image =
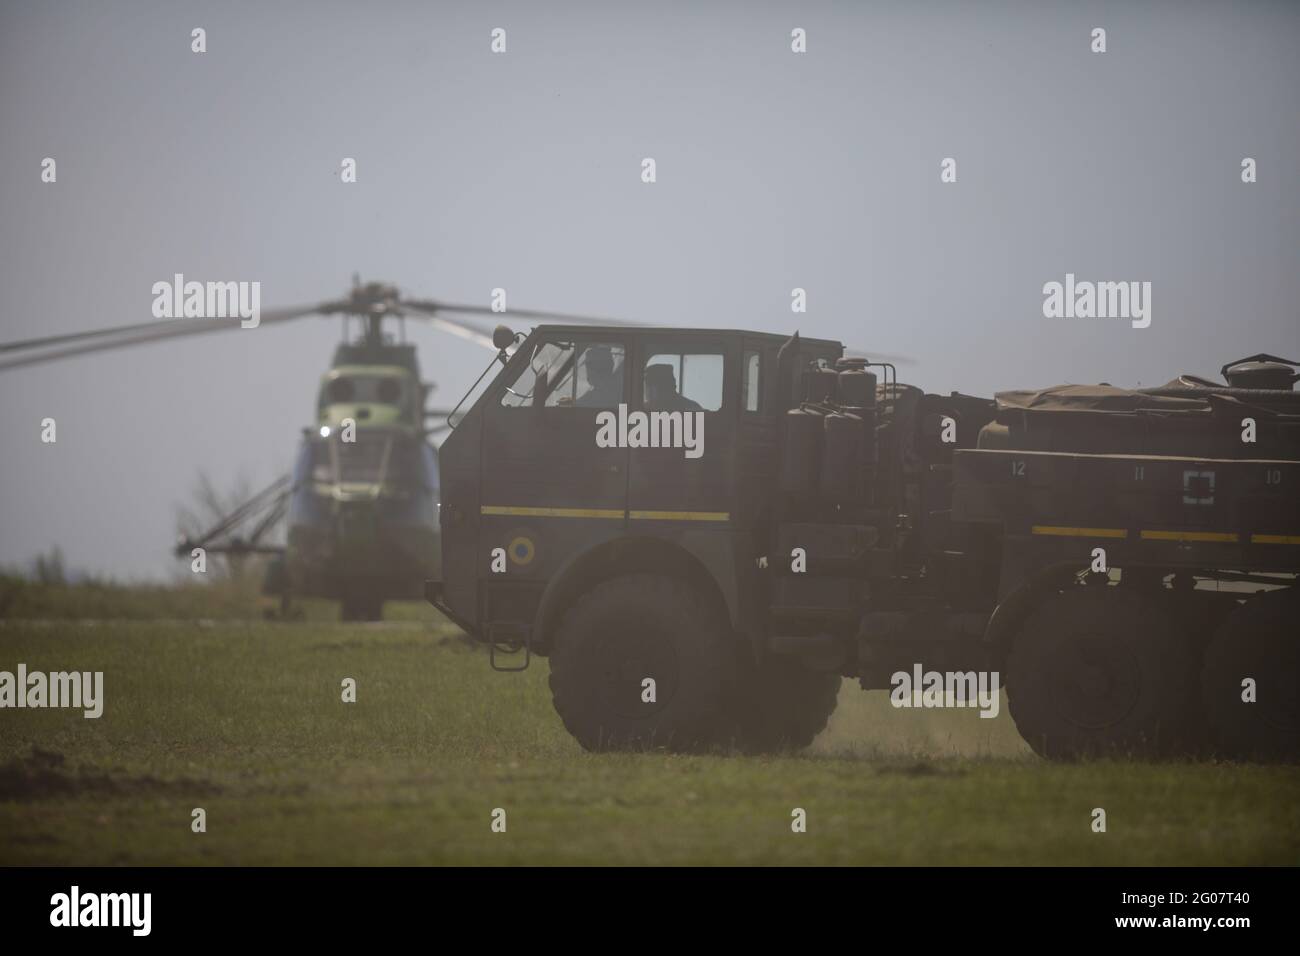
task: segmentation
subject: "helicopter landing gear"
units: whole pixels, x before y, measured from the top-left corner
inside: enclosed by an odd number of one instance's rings
[[[278,608],[267,608],[264,613],[264,617],[268,620],[283,621],[303,621],[306,616],[304,607],[300,604],[294,604],[292,598],[292,591],[285,589],[279,593],[279,599]]]
[[[291,621],[304,619],[305,613],[302,605],[293,605],[293,594],[292,579],[288,571],[284,556],[277,553],[268,561],[263,578],[261,592],[264,597],[278,598],[278,608],[265,607],[263,615],[266,620]]]

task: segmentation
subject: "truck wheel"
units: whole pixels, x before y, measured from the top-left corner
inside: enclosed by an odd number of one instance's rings
[[[1160,608],[1142,596],[1108,587],[1076,587],[1047,596],[1029,617],[1016,637],[1007,665],[1007,691],[1010,712],[1022,737],[1041,756],[1057,759],[1108,754],[1153,756],[1171,753],[1184,745],[1195,684],[1193,656],[1187,642],[1179,638]]]
[[[700,749],[719,743],[728,735],[729,704],[735,688],[735,655],[729,629],[706,607],[691,587],[675,579],[643,573],[615,578],[600,584],[579,599],[562,618],[551,647],[549,680],[554,706],[567,729],[587,751],[664,747],[674,750]]]
[[[1295,761],[1300,755],[1300,637],[1296,628],[1300,613],[1300,590],[1289,588],[1253,596],[1226,617],[1206,650],[1202,675],[1202,690],[1207,719],[1219,752],[1234,758]],[[1245,679],[1254,680],[1254,702],[1243,701]]]
[[[739,715],[736,742],[740,749],[753,753],[775,752],[805,748],[825,728],[836,707],[841,680],[838,674],[810,670],[796,660],[769,659],[761,665],[750,664],[742,669],[742,679],[738,694]]]

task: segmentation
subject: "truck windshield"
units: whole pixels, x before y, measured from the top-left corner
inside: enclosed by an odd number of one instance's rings
[[[539,382],[543,383],[543,391],[548,393],[555,388],[572,365],[575,348],[573,343],[546,342],[536,348],[528,364],[508,387],[501,397],[501,405],[508,407],[519,407],[533,404],[534,392]]]
[[[501,404],[508,407],[528,406],[538,401],[549,407],[579,406],[600,407],[614,407],[623,400],[624,350],[622,345],[610,342],[588,343],[550,342],[538,346],[530,362],[502,394]]]

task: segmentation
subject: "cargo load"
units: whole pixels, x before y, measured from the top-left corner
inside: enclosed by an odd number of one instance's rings
[[[1234,459],[1300,459],[1300,393],[1219,385],[1191,376],[1183,376],[1166,385],[1149,389],[1125,389],[1107,385],[1060,385],[1034,391],[1004,391],[995,394],[995,419],[980,431],[978,448],[990,449]]]

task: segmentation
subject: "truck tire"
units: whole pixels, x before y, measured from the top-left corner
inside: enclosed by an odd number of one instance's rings
[[[587,751],[660,748],[681,751],[703,749],[720,744],[730,737],[736,676],[736,655],[729,630],[686,583],[669,577],[640,573],[607,580],[580,597],[564,614],[551,645],[549,682],[555,708],[566,728]],[[646,678],[653,679],[654,701],[646,701]]]
[[[761,665],[749,664],[742,668],[742,681],[737,695],[739,711],[735,742],[739,749],[752,754],[797,750],[808,746],[826,726],[837,705],[841,677],[837,674],[810,670],[796,660],[769,659]]]
[[[1239,759],[1294,761],[1300,756],[1300,698],[1300,590],[1289,588],[1255,595],[1225,617],[1206,650],[1201,679],[1204,704],[1210,729],[1218,754]],[[1254,679],[1255,701],[1243,701],[1243,680]]]
[[[1190,646],[1173,629],[1166,614],[1151,600],[1110,586],[1074,587],[1047,595],[1025,621],[1016,637],[1007,664],[1007,692],[1010,712],[1022,737],[1039,755],[1056,760],[1112,754],[1148,757],[1174,753],[1187,744],[1190,711],[1195,699],[1195,664]]]

